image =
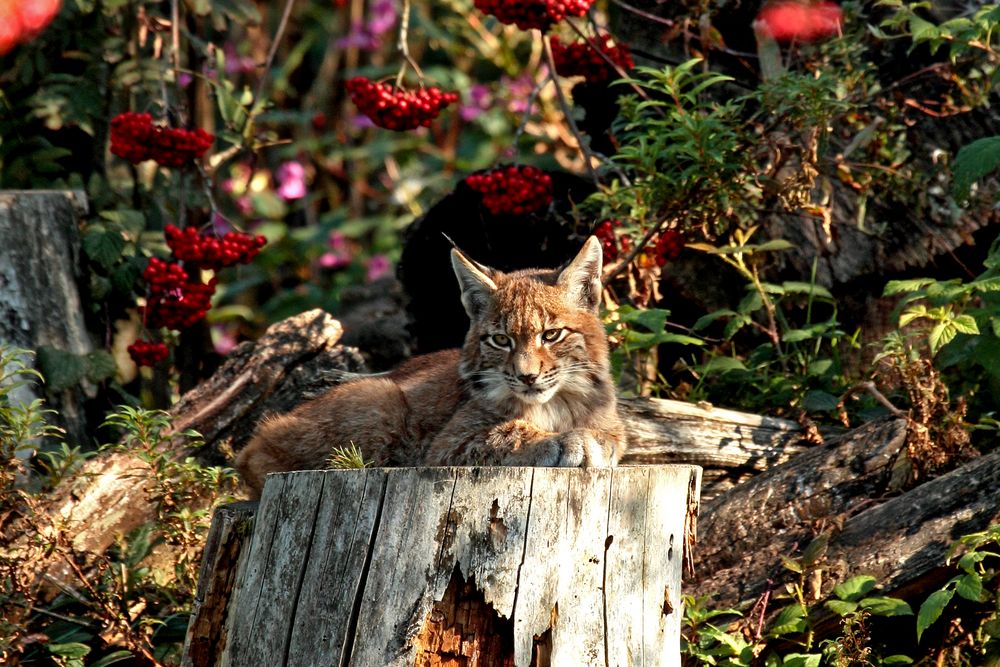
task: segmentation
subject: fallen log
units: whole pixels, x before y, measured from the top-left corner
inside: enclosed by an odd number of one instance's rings
[[[906,419],[888,419],[867,424],[768,471],[705,503],[704,518],[701,523],[702,535],[698,550],[698,570],[706,576],[744,561],[777,560],[780,554],[790,554],[813,538],[817,522],[840,516],[858,504],[882,497],[888,491],[895,462],[906,446],[907,424]]]
[[[468,667],[631,664],[669,667],[680,664],[681,571],[698,503],[699,468],[688,466],[647,466],[609,469],[501,468],[402,468],[290,473],[268,476],[248,546],[221,550],[240,554],[239,563],[207,553],[199,600],[186,647],[185,664],[280,665],[464,665]],[[196,628],[209,627],[204,617],[223,627],[212,646]],[[216,586],[238,570],[236,587]],[[216,530],[222,532],[231,522],[216,520]],[[223,624],[218,610],[227,609]]]
[[[850,498],[837,500],[838,491],[847,487],[834,485],[822,496],[828,504],[820,521],[804,515],[802,524],[790,528],[785,525],[795,510],[775,512],[773,506],[759,503],[766,495],[737,489],[702,508],[700,547],[712,556],[698,561],[697,573],[688,589],[693,593],[711,596],[718,607],[747,607],[768,590],[777,590],[798,576],[781,565],[781,555],[796,558],[817,537],[816,549],[805,569],[811,572],[812,598],[819,599],[839,583],[854,575],[869,574],[875,577],[885,593],[905,598],[929,592],[942,583],[946,551],[962,535],[979,531],[1000,520],[1000,449],[971,461],[949,473],[885,500],[860,492]],[[768,479],[783,476],[783,467],[798,468],[803,455],[743,486],[763,489]],[[887,482],[885,465],[877,465],[873,476],[858,483],[870,493],[876,493],[879,484]],[[757,511],[734,512],[739,496],[758,499]],[[892,450],[899,435],[893,435],[881,454],[866,461],[875,461]],[[726,548],[742,551],[738,559],[723,555]],[[740,531],[727,532],[740,520],[748,522]],[[845,483],[852,469],[848,460],[842,471]],[[741,542],[748,539],[755,547],[744,550]],[[798,508],[819,507],[804,500]],[[813,528],[802,533],[799,528]]]

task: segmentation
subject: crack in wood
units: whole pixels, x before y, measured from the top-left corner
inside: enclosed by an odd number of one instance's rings
[[[367,550],[355,594],[344,639],[343,650],[340,661],[340,667],[345,667],[349,664],[354,648],[359,618],[364,600],[364,594],[372,562],[375,546],[381,525],[383,510],[386,497],[389,478],[387,474],[382,480],[382,485],[379,502],[372,527]]]
[[[602,569],[602,577],[601,590],[603,622],[604,656],[605,667],[610,667],[608,629],[608,610],[607,579],[608,551],[614,541],[614,536],[609,533],[611,526],[610,522],[611,518],[611,508],[614,501],[614,471],[612,470],[609,479],[608,502],[606,516],[605,532],[607,535],[604,545],[604,551]]]
[[[527,544],[530,531],[532,504],[534,496],[533,491],[534,487],[535,469],[531,469],[531,472],[529,480],[528,501],[523,528],[524,538],[522,545],[522,551],[516,574],[513,598],[510,615],[511,621],[515,621],[517,612],[518,597],[520,589],[522,569],[527,557]]]
[[[291,606],[291,616],[286,631],[283,648],[284,664],[289,664],[289,653],[292,635],[294,630],[303,583],[308,566],[316,530],[317,520],[319,514],[323,497],[323,491],[328,479],[324,476],[316,497],[310,531],[304,549]]]

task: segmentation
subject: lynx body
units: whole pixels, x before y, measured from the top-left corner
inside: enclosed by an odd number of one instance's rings
[[[598,239],[591,237],[565,270],[527,270],[505,273],[482,267],[453,249],[452,263],[462,291],[462,301],[471,323],[463,348],[415,357],[387,375],[354,380],[336,387],[287,414],[264,419],[249,444],[237,456],[236,465],[253,492],[259,495],[266,473],[325,467],[333,449],[357,445],[367,461],[379,466],[494,465],[554,466],[608,466],[616,463],[625,446],[625,434],[617,412],[614,386],[609,370],[607,337],[598,315],[602,253]]]

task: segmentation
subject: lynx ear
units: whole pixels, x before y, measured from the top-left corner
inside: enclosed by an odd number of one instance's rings
[[[473,321],[480,315],[487,305],[493,292],[498,288],[488,273],[489,269],[480,265],[467,257],[454,247],[451,251],[451,261],[461,289],[461,299],[466,312]]]
[[[585,243],[582,249],[574,259],[560,274],[556,283],[565,290],[573,302],[579,307],[586,310],[597,311],[602,291],[601,277],[603,253],[600,242],[595,236],[591,236]]]

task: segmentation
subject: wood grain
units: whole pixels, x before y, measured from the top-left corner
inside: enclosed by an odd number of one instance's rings
[[[222,665],[415,665],[596,665],[679,665],[680,589],[687,514],[697,503],[699,468],[687,466],[645,466],[610,469],[506,468],[414,468],[297,472],[268,477],[251,540],[240,565],[225,625],[229,638],[217,660]]]

